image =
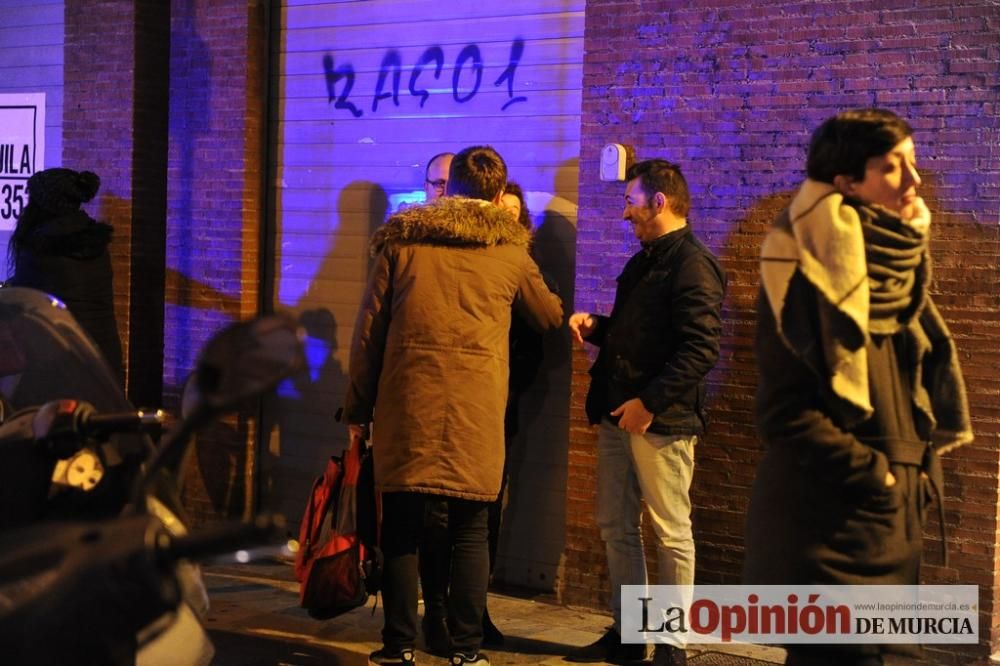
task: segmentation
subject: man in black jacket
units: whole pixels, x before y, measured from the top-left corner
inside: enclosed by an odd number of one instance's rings
[[[717,361],[721,328],[720,313],[726,278],[714,255],[694,237],[687,221],[691,201],[686,182],[677,165],[655,158],[632,165],[627,174],[624,219],[630,222],[643,248],[629,260],[619,278],[615,302],[610,316],[575,313],[568,322],[575,339],[600,346],[600,353],[590,372],[592,379],[585,406],[591,424],[599,425],[596,517],[607,552],[614,625],[602,639],[571,654],[570,660],[589,662],[643,658],[645,645],[621,643],[620,586],[646,584],[646,567],[640,532],[641,502],[646,501],[657,537],[659,583],[691,586],[694,582],[695,549],[691,526],[689,490],[693,474],[695,443],[704,430],[704,377]],[[683,650],[665,644],[656,646],[655,663],[685,664]]]

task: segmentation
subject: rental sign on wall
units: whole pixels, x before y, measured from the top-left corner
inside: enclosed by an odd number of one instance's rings
[[[44,168],[45,93],[31,93],[27,94],[0,94],[0,231],[11,231],[27,201],[26,187],[28,178],[37,171]]]

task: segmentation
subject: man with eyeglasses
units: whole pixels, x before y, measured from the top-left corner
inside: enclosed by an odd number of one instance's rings
[[[430,159],[427,165],[425,175],[424,189],[426,197],[426,202],[431,202],[445,195],[448,182],[448,176],[454,154],[450,152],[444,152],[435,155]]]

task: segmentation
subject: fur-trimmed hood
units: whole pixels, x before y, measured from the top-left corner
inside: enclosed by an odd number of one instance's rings
[[[560,300],[546,288],[540,271],[528,252],[528,233],[508,211],[484,201],[451,198],[399,212],[374,234],[371,246],[375,253],[354,329],[343,420],[354,425],[375,421],[373,445],[376,487],[382,492],[413,492],[485,502],[495,501],[500,490],[504,455],[504,412],[508,393],[511,319],[514,309],[539,331],[557,329],[563,322]]]
[[[526,247],[530,245],[531,234],[506,210],[486,201],[461,197],[444,197],[428,204],[414,206],[392,215],[387,222],[374,233],[370,242],[370,254],[375,257],[388,245],[394,243],[427,243],[436,245],[475,246],[517,245]]]

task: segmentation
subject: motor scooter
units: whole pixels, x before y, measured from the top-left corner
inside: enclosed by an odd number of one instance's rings
[[[164,413],[134,410],[128,403],[97,348],[58,300],[31,289],[1,288],[0,293],[0,635],[0,663],[207,664],[214,653],[201,622],[208,604],[195,561],[281,538],[283,519],[271,515],[190,532],[179,496],[177,477],[193,434],[218,416],[271,388],[305,365],[301,330],[291,316],[271,316],[230,325],[213,337],[202,351],[185,395],[185,416],[168,425]],[[157,446],[150,437],[162,435]]]

